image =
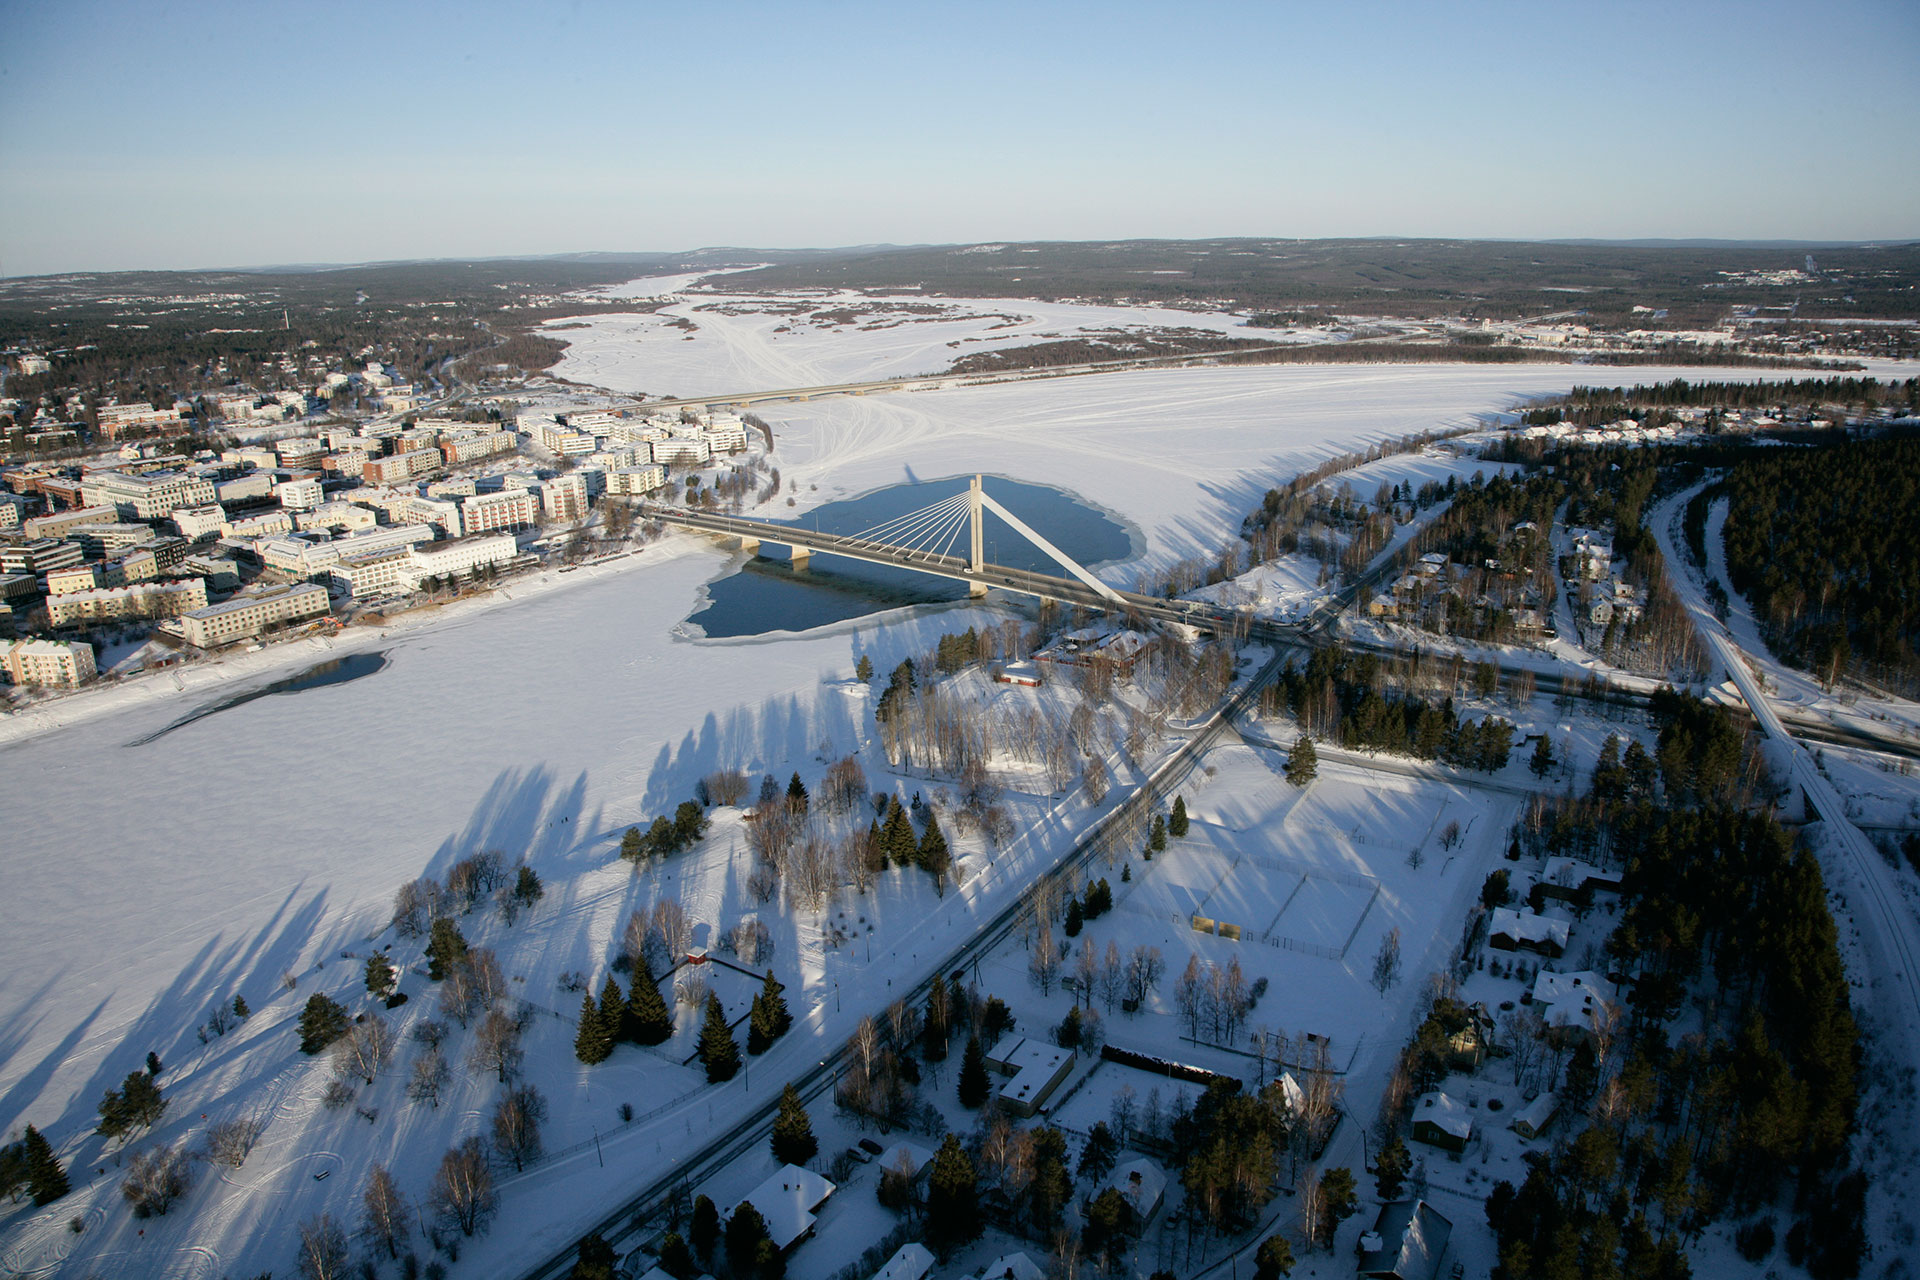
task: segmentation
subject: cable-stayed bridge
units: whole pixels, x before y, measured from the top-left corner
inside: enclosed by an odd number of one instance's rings
[[[796,567],[804,565],[814,553],[834,555],[968,582],[971,595],[980,596],[993,588],[1149,618],[1182,622],[1213,631],[1247,623],[1243,614],[1207,603],[1176,601],[1109,587],[987,493],[976,474],[966,490],[852,535],[833,534],[791,525],[692,510],[656,502],[642,503],[642,514],[667,523],[730,537],[748,551],[767,543],[789,547]],[[987,562],[983,553],[982,517],[989,510],[1064,570],[1064,577]]]

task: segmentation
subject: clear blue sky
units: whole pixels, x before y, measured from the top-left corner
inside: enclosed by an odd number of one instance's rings
[[[1828,3],[1468,3],[1026,4],[653,2],[249,3],[10,0],[0,17],[0,273],[684,248],[1229,235],[1920,239],[1920,2],[1838,0]]]

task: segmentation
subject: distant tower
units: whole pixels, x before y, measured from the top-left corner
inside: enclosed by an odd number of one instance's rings
[[[1805,255],[1805,270],[1807,274],[1814,275],[1818,273],[1818,269],[1812,254]]]

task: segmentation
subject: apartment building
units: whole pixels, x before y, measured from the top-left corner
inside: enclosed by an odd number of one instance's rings
[[[41,576],[53,570],[79,564],[84,558],[83,549],[78,542],[42,538],[0,547],[0,572],[19,573]]]
[[[459,505],[463,527],[469,536],[507,529],[522,529],[536,524],[538,508],[534,494],[523,490],[506,490],[500,492],[477,495],[463,499]]]
[[[87,644],[72,644],[43,640],[24,640],[13,643],[0,662],[11,682],[22,687],[76,687],[96,675],[93,649]]]
[[[82,482],[82,498],[87,506],[112,505],[123,519],[150,521],[167,518],[177,508],[208,505],[218,498],[213,482],[198,476],[172,471],[158,471],[142,475],[114,471],[88,476]]]
[[[205,650],[261,634],[270,628],[330,613],[328,590],[311,582],[262,588],[253,588],[229,601],[186,613],[177,620],[179,632],[187,642]]]
[[[207,606],[206,582],[204,578],[193,577],[179,580],[134,583],[128,586],[76,591],[48,598],[47,607],[50,624],[56,627],[102,621],[173,618]]]
[[[111,505],[101,504],[75,508],[47,515],[26,519],[21,526],[22,533],[29,538],[62,538],[74,526],[93,523],[109,523],[118,520],[118,509]]]
[[[362,477],[366,484],[385,485],[399,483],[439,469],[443,464],[442,454],[436,448],[406,450],[384,458],[370,459],[362,466]]]

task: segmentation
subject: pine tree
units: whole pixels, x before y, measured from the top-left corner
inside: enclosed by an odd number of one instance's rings
[[[433,981],[442,981],[467,956],[468,944],[453,920],[444,916],[432,921],[429,940],[425,950],[429,965],[429,978]]]
[[[1166,848],[1168,832],[1167,824],[1162,815],[1156,813],[1153,818],[1148,841],[1148,848],[1153,852],[1162,852]]]
[[[243,1022],[251,1016],[250,1009],[243,995],[236,995],[231,1008],[236,1018]]]
[[[1256,1254],[1255,1280],[1280,1280],[1289,1275],[1295,1263],[1290,1243],[1283,1235],[1275,1234],[1262,1242]]]
[[[975,1167],[956,1136],[949,1133],[933,1159],[928,1181],[926,1212],[927,1242],[943,1255],[978,1236],[982,1228]]]
[[[300,1045],[301,1052],[310,1056],[318,1053],[346,1032],[348,1024],[347,1010],[322,993],[315,993],[310,997],[299,1019]]]
[[[1167,833],[1174,838],[1185,838],[1189,829],[1189,821],[1183,797],[1177,795],[1173,805],[1167,826]]]
[[[1321,1219],[1318,1225],[1323,1244],[1331,1249],[1340,1224],[1354,1213],[1358,1206],[1353,1175],[1349,1168],[1339,1167],[1327,1171],[1320,1183],[1322,1200]]]
[[[719,1235],[720,1226],[717,1208],[712,1200],[704,1193],[695,1199],[690,1227],[690,1243],[694,1252],[701,1261],[712,1262],[711,1253]]]
[[[775,1039],[784,1034],[791,1028],[792,1018],[784,998],[784,987],[775,978],[770,968],[765,975],[760,997],[767,1014],[771,1034]]]
[[[863,653],[857,658],[855,670],[856,678],[863,683],[871,681],[873,674],[873,667],[870,657]]]
[[[930,810],[927,816],[926,828],[916,847],[915,861],[923,869],[930,873],[943,885],[950,863],[950,852],[937,818]]]
[[[391,996],[397,980],[397,973],[383,952],[374,952],[368,956],[364,971],[364,984],[368,992],[376,998],[384,1000]]]
[[[1398,1199],[1410,1168],[1410,1153],[1403,1139],[1397,1134],[1381,1148],[1375,1159],[1375,1176],[1378,1197],[1384,1204]]]
[[[1317,775],[1317,751],[1310,737],[1302,735],[1295,743],[1289,754],[1285,775],[1288,781],[1297,786],[1304,786]]]
[[[795,813],[803,814],[808,811],[810,800],[809,794],[797,771],[792,774],[786,794],[788,806]]]
[[[69,1185],[66,1173],[51,1146],[35,1127],[28,1125],[23,1140],[27,1184],[36,1205],[43,1206],[59,1199],[68,1193]]]
[[[597,1011],[601,1032],[608,1044],[608,1053],[620,1042],[634,1039],[634,1025],[629,1001],[624,998],[614,977],[609,974],[603,987]]]
[[[614,1280],[618,1256],[611,1244],[597,1232],[593,1232],[579,1242],[576,1264],[568,1274],[568,1280]]]
[[[647,839],[637,826],[630,826],[623,836],[620,845],[620,857],[634,864],[636,871],[641,862],[645,860],[649,851]]]
[[[1543,777],[1552,770],[1555,760],[1548,736],[1543,732],[1537,741],[1529,762],[1530,771],[1537,777]]]
[[[914,835],[911,820],[896,796],[891,798],[881,835],[888,859],[897,867],[906,867],[912,863],[917,853],[917,841]]]
[[[537,874],[531,867],[523,864],[519,868],[513,895],[515,901],[528,910],[544,897],[544,886]]]
[[[1070,938],[1078,936],[1083,927],[1085,915],[1080,899],[1074,898],[1069,901],[1066,914],[1064,928],[1065,935]]]
[[[748,1024],[747,1053],[751,1056],[758,1056],[770,1048],[775,1038],[771,1031],[771,1024],[762,995],[756,993],[751,1002]]]
[[[962,1105],[970,1109],[978,1108],[986,1102],[990,1091],[990,1084],[985,1064],[984,1051],[978,1036],[970,1036],[964,1053],[957,1084],[958,1098]]]
[[[931,979],[923,1024],[924,1055],[929,1062],[943,1061],[949,1053],[948,1043],[950,1031],[950,1001],[946,981],[937,973]]]
[[[673,1034],[673,1023],[669,1010],[647,965],[643,962],[636,967],[634,982],[627,999],[627,1021],[623,1024],[627,1029],[629,1038],[640,1045],[658,1045]]]
[[[1076,1173],[1079,1178],[1095,1183],[1104,1179],[1114,1168],[1119,1150],[1117,1142],[1107,1124],[1103,1121],[1096,1123],[1090,1131],[1077,1165]]]
[[[717,1083],[729,1080],[738,1072],[740,1065],[739,1049],[728,1026],[718,997],[709,992],[706,1007],[705,1020],[699,1040],[698,1053],[705,1068],[708,1082]]]
[[[818,1153],[819,1144],[811,1128],[810,1118],[793,1086],[790,1082],[784,1088],[778,1104],[778,1112],[771,1135],[771,1147],[774,1158],[784,1164],[804,1165]]]
[[[592,1065],[605,1061],[612,1053],[613,1043],[600,1010],[596,1005],[590,992],[584,992],[575,1045],[576,1058],[583,1064]]]

